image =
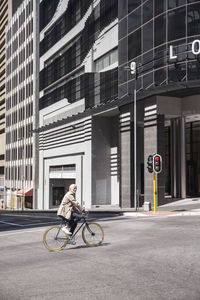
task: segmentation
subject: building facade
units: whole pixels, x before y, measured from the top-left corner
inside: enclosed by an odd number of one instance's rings
[[[38,97],[38,61],[39,54],[38,50],[39,16],[39,8],[38,1],[26,0],[20,4],[14,13],[6,28],[6,142],[5,151],[6,149],[5,176],[6,202],[8,207],[16,208],[25,207],[31,208],[36,207],[34,194],[37,187],[38,174],[37,155],[36,149],[37,145],[36,141],[37,137],[33,136],[31,130],[38,125],[38,102],[35,97]]]
[[[137,187],[140,194],[144,194],[144,201],[153,203],[153,175],[147,171],[146,165],[148,156],[154,153],[160,153],[163,159],[163,170],[158,176],[158,205],[165,203],[173,199],[189,197],[198,197],[200,193],[200,148],[199,139],[200,111],[199,84],[200,24],[200,1],[184,0],[177,1],[165,0],[130,1],[119,1],[119,97],[124,97],[128,94],[132,94],[134,80],[130,72],[126,71],[124,67],[135,61],[137,66],[137,77],[136,81],[137,91],[137,150],[138,154],[137,165]],[[132,177],[132,170],[128,169],[126,178]],[[131,104],[127,104],[126,109],[131,113]],[[132,144],[131,130],[129,136]],[[133,120],[131,114],[129,122]],[[130,153],[130,162],[132,156]]]
[[[146,202],[153,204],[153,175],[147,171],[147,156],[157,153],[161,155],[163,164],[162,172],[157,175],[157,206],[184,197],[198,197],[200,193],[200,149],[199,134],[200,126],[199,75],[200,35],[200,1],[186,0],[126,0],[122,1],[112,0],[42,0],[34,2],[26,0],[17,10],[7,28],[6,81],[6,188],[12,197],[13,193],[20,195],[27,187],[27,202],[30,208],[47,209],[57,208],[64,194],[71,183],[78,183],[77,199],[88,208],[95,207],[109,207],[136,208]],[[130,67],[132,62],[136,63],[136,75],[132,74]],[[23,11],[31,3],[27,11],[24,19]],[[28,34],[27,39],[23,41],[23,34]],[[29,25],[32,20],[31,30],[29,38]],[[32,192],[32,201],[28,196]],[[133,110],[136,101],[136,111]],[[26,60],[21,57],[25,54]]]
[[[118,4],[116,0],[86,1],[49,1],[43,0],[40,4],[40,81],[39,108],[40,127],[39,140],[39,164],[40,172],[38,201],[38,208],[47,209],[57,207],[70,184],[75,182],[78,184],[77,199],[89,208],[93,205],[119,204],[119,184],[117,171],[110,172],[110,163],[113,163],[113,170],[117,169],[117,112],[109,112],[107,116],[99,112],[94,116],[91,112],[93,108],[103,107],[108,102],[114,101],[117,96],[118,90],[117,86],[118,76],[117,68],[118,62],[118,32],[117,9]]]

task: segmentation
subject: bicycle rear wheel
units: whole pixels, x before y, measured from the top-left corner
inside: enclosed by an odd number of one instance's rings
[[[89,246],[89,247],[93,247],[98,246],[103,243],[104,237],[104,233],[102,228],[99,224],[94,222],[89,222],[91,223],[86,223],[86,224],[83,229],[82,234],[83,242],[84,240],[85,244]]]
[[[46,230],[43,237],[43,242],[46,248],[52,251],[59,251],[61,250],[67,245],[68,241],[68,235],[64,232],[62,231],[60,226],[55,225]]]

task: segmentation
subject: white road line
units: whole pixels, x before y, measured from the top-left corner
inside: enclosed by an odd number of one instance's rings
[[[13,226],[26,227],[30,226],[41,225],[55,223],[55,221],[46,222],[38,223],[23,224],[19,224],[13,223],[8,222],[0,221],[0,223],[5,224],[12,225]]]
[[[13,235],[19,234],[24,233],[22,234],[27,233],[35,232],[39,231],[37,232],[41,231],[45,231],[45,227],[41,227],[43,228],[36,228],[33,230],[29,230],[23,229],[25,230],[19,230],[6,233],[0,234],[0,238],[3,238],[4,236]]]
[[[14,217],[12,216],[17,217],[22,217],[37,218],[45,218],[52,219],[50,218],[54,219],[58,219],[58,218],[54,216],[55,217],[49,216],[50,217],[46,216],[42,216],[38,215],[38,216],[33,215],[21,214],[0,214],[0,216],[10,216]]]
[[[0,221],[0,223],[14,226],[24,226],[20,224],[12,223],[8,222]]]

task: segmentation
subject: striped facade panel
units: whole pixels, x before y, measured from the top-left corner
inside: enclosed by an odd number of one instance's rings
[[[58,128],[50,130],[39,135],[39,150],[47,150],[76,144],[91,140],[92,132],[92,121],[90,117],[89,119],[83,120],[79,122],[69,125],[63,126],[58,129]]]

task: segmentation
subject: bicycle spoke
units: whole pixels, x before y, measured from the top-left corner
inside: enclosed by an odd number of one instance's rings
[[[44,242],[45,248],[46,246],[49,250],[56,251],[63,249],[66,245],[68,241],[67,236],[60,228],[59,226],[54,226],[50,228],[45,232],[43,240]]]

